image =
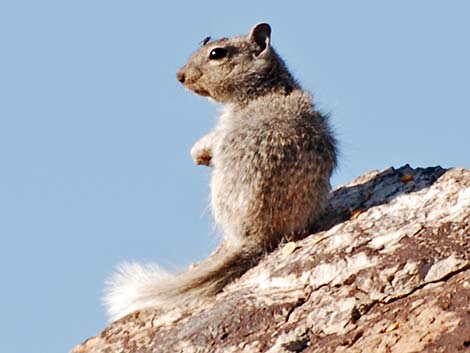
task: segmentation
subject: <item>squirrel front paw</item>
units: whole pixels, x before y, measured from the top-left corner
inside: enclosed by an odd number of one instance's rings
[[[204,165],[209,166],[212,158],[212,155],[210,149],[206,147],[202,148],[199,147],[197,143],[196,143],[191,150],[191,155],[194,161],[197,165]]]

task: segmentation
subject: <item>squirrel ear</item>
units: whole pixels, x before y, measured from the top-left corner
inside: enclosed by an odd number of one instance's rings
[[[255,42],[259,45],[260,49],[257,53],[257,55],[259,55],[265,51],[266,49],[270,47],[270,40],[271,28],[269,24],[265,23],[257,23],[251,30],[248,36],[249,40]]]

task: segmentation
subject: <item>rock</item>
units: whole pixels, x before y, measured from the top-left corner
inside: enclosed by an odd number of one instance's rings
[[[370,172],[333,192],[329,208],[312,235],[294,243],[290,242],[268,256],[257,266],[226,288],[213,301],[191,309],[183,307],[166,312],[151,310],[134,313],[111,324],[97,336],[77,346],[72,353],[119,352],[221,352],[284,352],[451,352],[470,351],[470,171],[462,169],[416,168],[405,166],[398,169],[390,168],[381,172]]]

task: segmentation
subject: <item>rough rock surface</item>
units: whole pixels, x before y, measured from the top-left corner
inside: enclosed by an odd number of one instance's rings
[[[391,168],[381,172],[371,172],[334,191],[331,200],[331,205],[321,225],[312,235],[294,243],[286,243],[238,280],[230,285],[211,302],[192,309],[180,308],[164,313],[153,310],[137,312],[109,325],[103,332],[76,347],[72,353],[113,352],[186,352],[304,352],[470,352],[470,171],[462,169],[422,168],[413,169],[405,166],[399,169]]]

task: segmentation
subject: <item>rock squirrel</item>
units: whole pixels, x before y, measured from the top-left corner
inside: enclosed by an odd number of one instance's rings
[[[207,259],[182,273],[171,275],[156,265],[141,265],[133,263],[121,265],[107,283],[104,300],[112,320],[137,310],[153,307],[163,309],[207,299],[221,291],[223,287],[257,264],[263,256],[273,250],[285,239],[305,235],[324,209],[330,189],[330,177],[336,165],[336,143],[325,116],[315,110],[311,96],[301,88],[271,45],[271,27],[264,22],[254,26],[248,35],[211,41],[208,37],[177,74],[178,80],[187,88],[202,96],[207,96],[225,106],[216,128],[197,142],[190,151],[195,163],[212,167],[211,184],[211,203],[214,220],[224,237],[222,242]]]

